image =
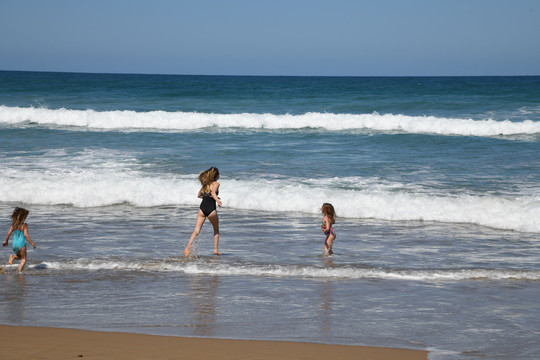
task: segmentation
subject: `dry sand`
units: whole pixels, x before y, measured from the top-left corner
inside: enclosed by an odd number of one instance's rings
[[[37,327],[25,327],[0,325],[0,359],[25,360],[52,359],[56,360],[69,359],[119,359],[134,360],[159,359],[222,360],[329,360],[333,359],[346,360],[350,359],[361,360],[414,360],[427,359],[427,352],[413,350],[371,347],[333,345],[272,341],[230,340],[146,335]]]

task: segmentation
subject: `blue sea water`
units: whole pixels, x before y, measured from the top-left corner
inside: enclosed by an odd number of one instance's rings
[[[21,274],[5,265],[0,279],[0,323],[120,331],[181,336],[284,340],[429,349],[431,359],[467,359],[478,356],[490,359],[536,359],[540,349],[540,267],[540,77],[242,77],[0,72],[0,214],[0,225],[8,232],[10,213],[16,205],[29,208],[30,233],[38,248],[29,250],[29,267]],[[196,243],[196,257],[186,259],[181,255],[194,226],[199,203],[197,174],[210,166],[219,167],[223,207],[219,209],[222,257],[212,257],[212,228],[206,223]],[[324,201],[333,203],[337,212],[335,256],[323,257],[320,207]],[[3,248],[5,263],[11,250]]]

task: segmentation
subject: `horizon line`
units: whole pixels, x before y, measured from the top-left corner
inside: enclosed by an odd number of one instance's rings
[[[416,77],[488,77],[538,77],[540,74],[489,75],[287,75],[241,74],[207,74],[171,73],[152,73],[120,72],[115,72],[71,71],[47,70],[8,70],[0,69],[0,72],[20,72],[43,73],[70,74],[106,75],[128,75],[151,76],[198,76],[221,77],[301,77],[340,78],[388,78],[393,77],[397,78]]]

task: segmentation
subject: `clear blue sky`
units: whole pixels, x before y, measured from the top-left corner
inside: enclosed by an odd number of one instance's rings
[[[540,1],[536,0],[243,0],[147,0],[0,0],[0,70],[173,74],[389,76],[426,75],[540,75]]]

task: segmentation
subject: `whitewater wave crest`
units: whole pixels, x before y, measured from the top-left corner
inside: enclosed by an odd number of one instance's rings
[[[527,120],[519,122],[509,121],[497,121],[490,119],[479,120],[425,116],[411,116],[395,114],[340,114],[311,112],[299,115],[284,114],[280,115],[247,113],[227,114],[153,111],[149,112],[121,111],[72,110],[68,109],[27,108],[0,106],[0,124],[17,125],[15,124],[32,123],[49,126],[75,127],[100,130],[133,131],[139,130],[152,131],[191,131],[210,127],[236,129],[262,129],[277,130],[318,128],[330,131],[371,131],[447,135],[491,137],[496,136],[525,135],[540,135],[540,121]]]
[[[339,216],[349,218],[389,220],[394,221],[428,221],[448,223],[470,223],[500,229],[540,233],[538,218],[540,211],[540,198],[532,196],[517,196],[431,193],[424,189],[411,187],[397,191],[390,186],[370,185],[357,188],[328,186],[328,182],[335,184],[336,179],[318,180],[312,184],[307,179],[303,185],[285,180],[244,180],[222,179],[221,184],[223,192],[221,196],[225,208],[255,211],[319,214],[320,204],[327,202],[333,203]],[[69,205],[83,208],[127,204],[139,207],[170,206],[198,206],[200,200],[193,195],[198,192],[199,184],[193,180],[196,176],[187,177],[152,177],[129,173],[122,173],[111,169],[98,172],[83,171],[69,174],[59,174],[42,173],[38,170],[0,177],[0,201],[44,205]],[[15,187],[18,191],[9,191]]]

